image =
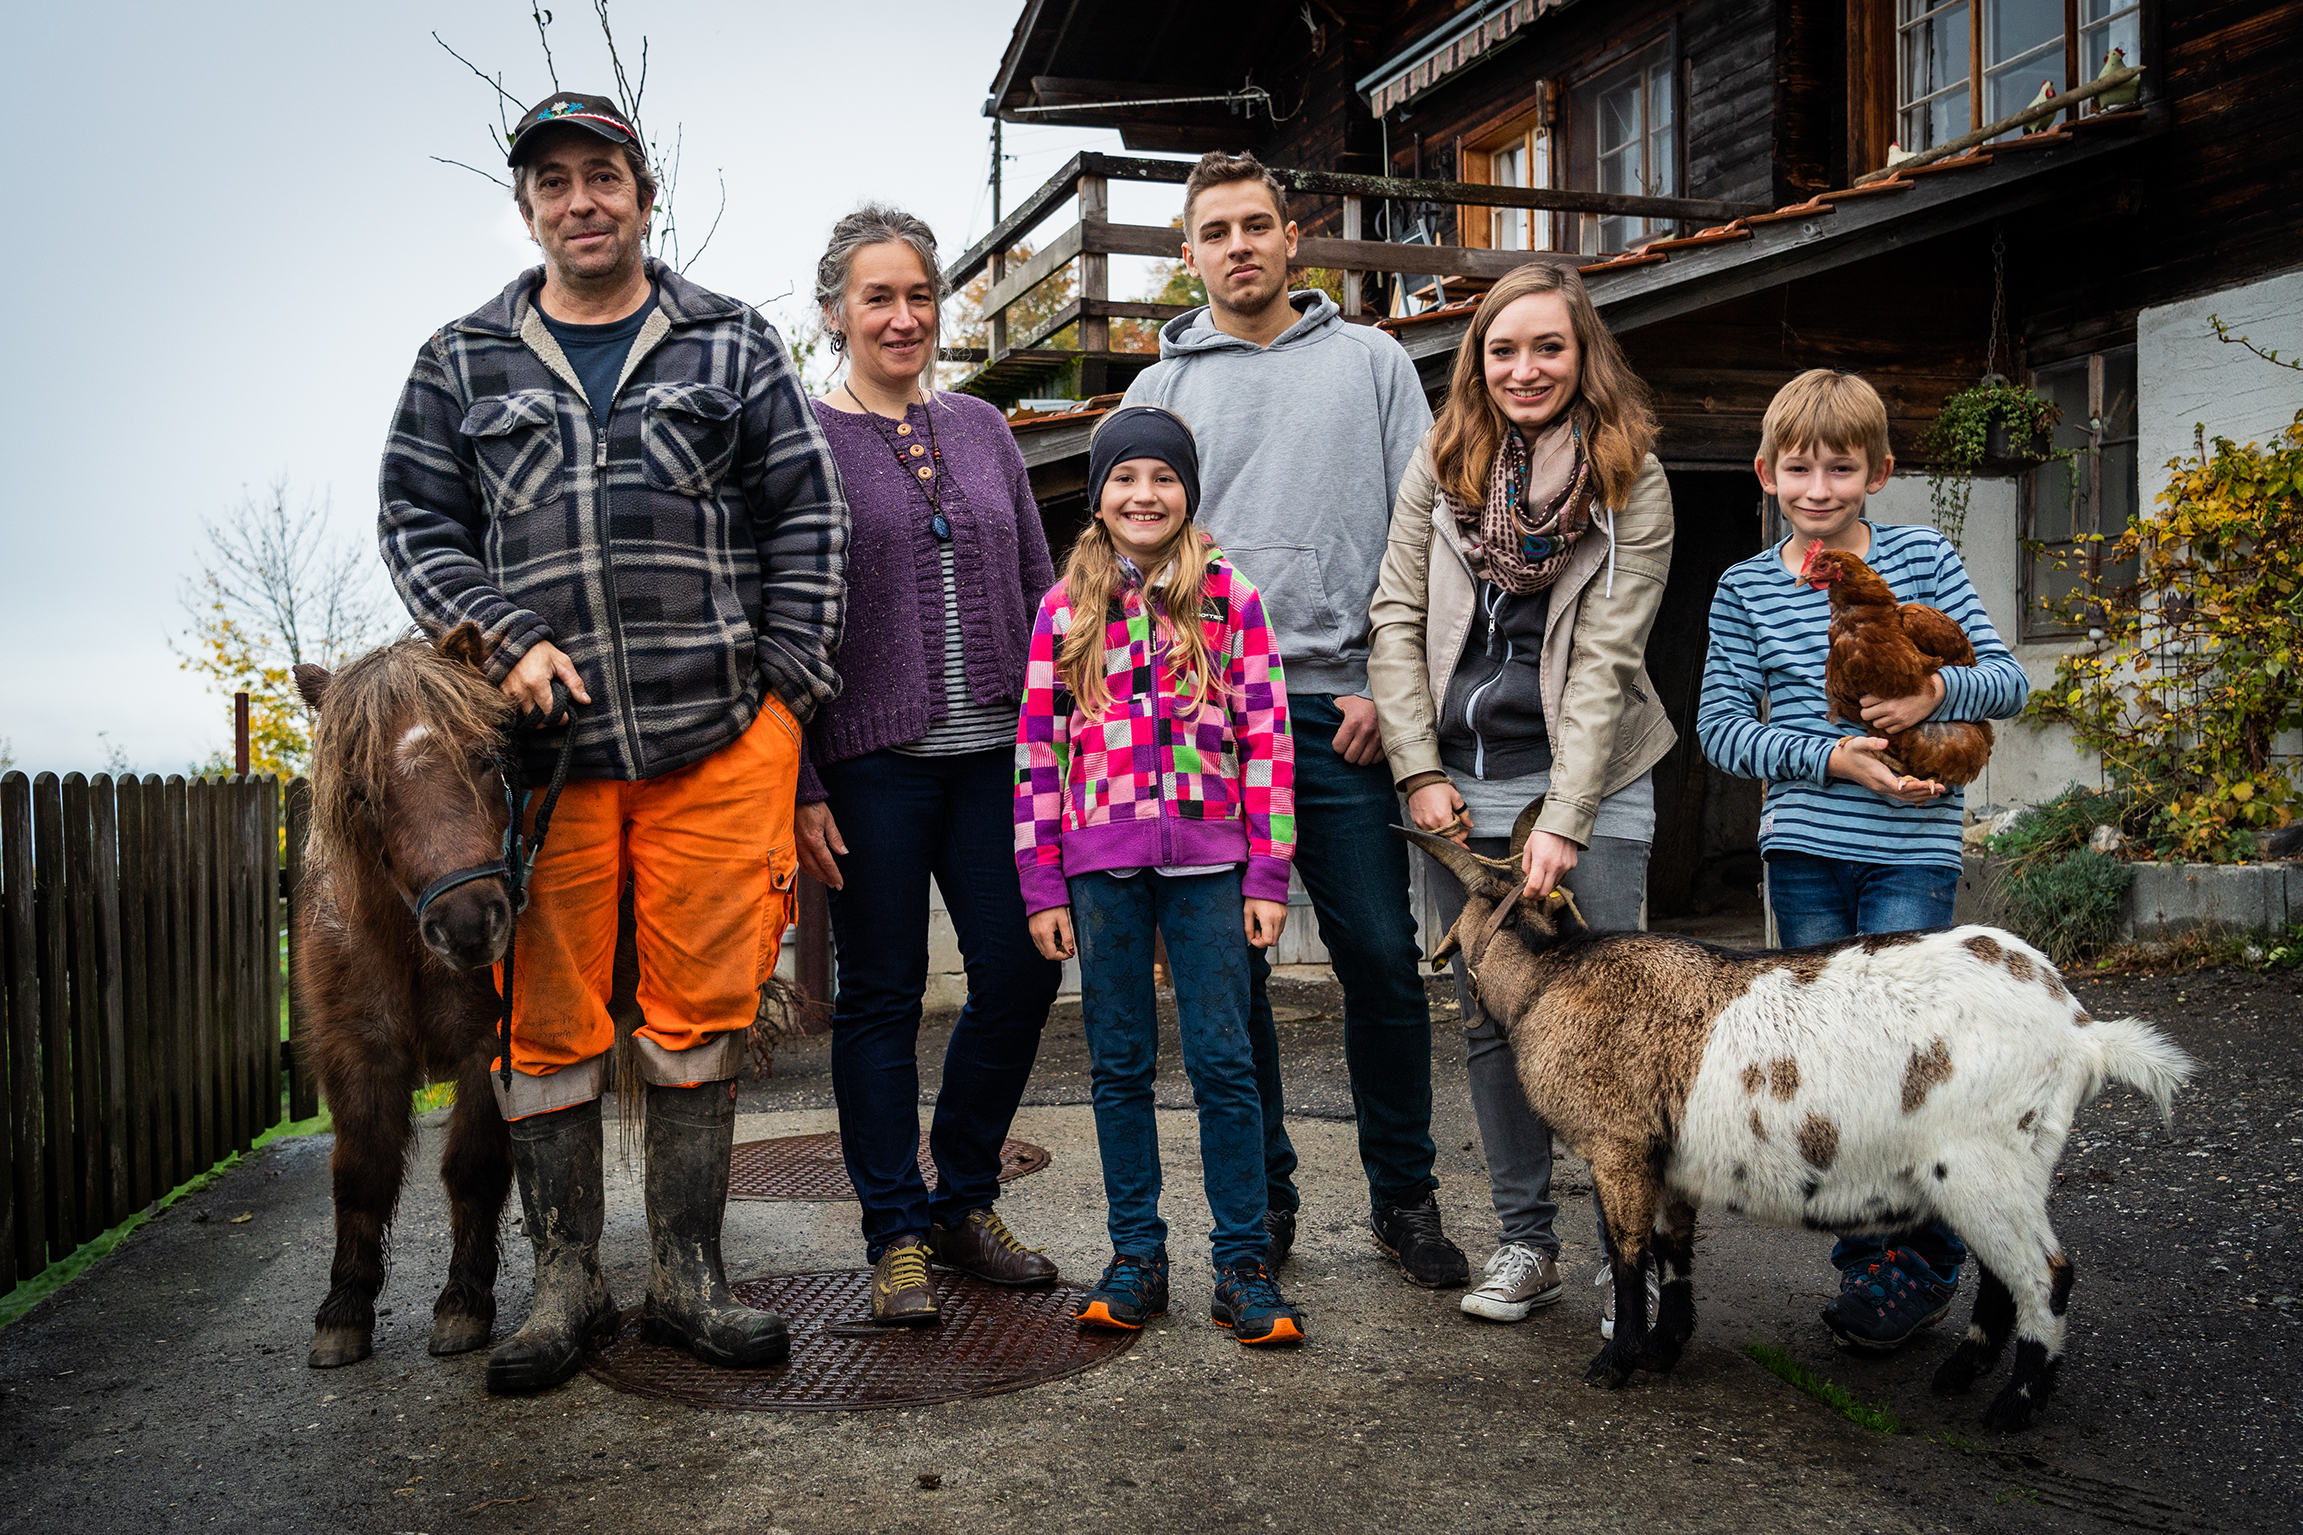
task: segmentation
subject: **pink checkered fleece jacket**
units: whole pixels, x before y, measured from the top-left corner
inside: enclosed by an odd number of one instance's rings
[[[1061,582],[1041,599],[1031,643],[1018,731],[1015,810],[1016,858],[1027,913],[1070,904],[1066,878],[1097,870],[1244,863],[1243,898],[1286,901],[1294,844],[1292,751],[1282,662],[1255,588],[1210,543],[1201,618],[1222,685],[1195,705],[1173,669],[1140,586],[1129,584],[1115,597],[1106,621],[1105,667],[1113,701],[1100,716],[1086,717],[1056,673],[1057,653],[1076,616]]]

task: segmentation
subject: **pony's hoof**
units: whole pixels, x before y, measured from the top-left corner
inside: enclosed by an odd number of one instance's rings
[[[1982,1426],[1991,1432],[2010,1433],[2030,1428],[2036,1404],[2030,1387],[2010,1386],[1994,1400],[1982,1418]]]
[[[434,1356],[445,1356],[465,1353],[485,1346],[491,1339],[492,1319],[467,1315],[437,1316],[427,1351]]]
[[[1628,1366],[1620,1362],[1612,1344],[1600,1352],[1587,1368],[1583,1378],[1585,1384],[1611,1390],[1621,1388],[1629,1378],[1630,1370]]]
[[[308,1357],[308,1366],[317,1369],[329,1369],[349,1365],[368,1358],[372,1350],[369,1330],[352,1327],[317,1328]]]
[[[1935,1394],[1949,1396],[1964,1394],[1983,1370],[1974,1345],[1963,1341],[1937,1370],[1932,1378],[1931,1389]]]

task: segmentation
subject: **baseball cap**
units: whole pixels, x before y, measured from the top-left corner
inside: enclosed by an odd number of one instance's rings
[[[514,128],[506,164],[517,167],[534,147],[536,129],[560,123],[582,128],[620,145],[641,148],[638,136],[620,108],[606,97],[565,93],[555,93],[529,110]]]

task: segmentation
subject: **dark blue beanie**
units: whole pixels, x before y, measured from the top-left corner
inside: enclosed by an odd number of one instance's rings
[[[1112,469],[1120,463],[1141,458],[1157,459],[1169,465],[1181,480],[1186,496],[1187,518],[1195,517],[1200,498],[1199,469],[1195,437],[1180,418],[1162,407],[1125,405],[1107,417],[1091,441],[1089,509],[1092,518],[1100,509],[1103,488]]]

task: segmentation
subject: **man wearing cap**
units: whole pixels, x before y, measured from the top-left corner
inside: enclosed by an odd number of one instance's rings
[[[381,475],[381,552],[410,614],[434,634],[473,621],[489,641],[488,671],[516,710],[550,712],[555,682],[575,699],[573,760],[518,923],[509,1090],[499,1087],[537,1268],[531,1316],[489,1359],[490,1391],[535,1391],[571,1377],[587,1343],[612,1333],[617,1313],[596,1256],[603,1219],[600,1094],[614,1031],[607,1009],[620,894],[631,882],[639,959],[637,1070],[647,1084],[646,1195],[652,1258],[644,1318],[650,1335],[724,1367],[772,1364],[789,1354],[784,1320],[734,1302],[718,1251],[744,1037],[775,964],[796,868],[791,832],[801,724],[834,692],[848,519],[837,473],[782,339],[749,307],[695,286],[645,253],[655,187],[638,134],[610,100],[558,92],[522,117],[508,151],[517,204],[545,262],[424,344],[397,408]],[[531,781],[550,771],[558,739],[533,736],[525,754]]]

